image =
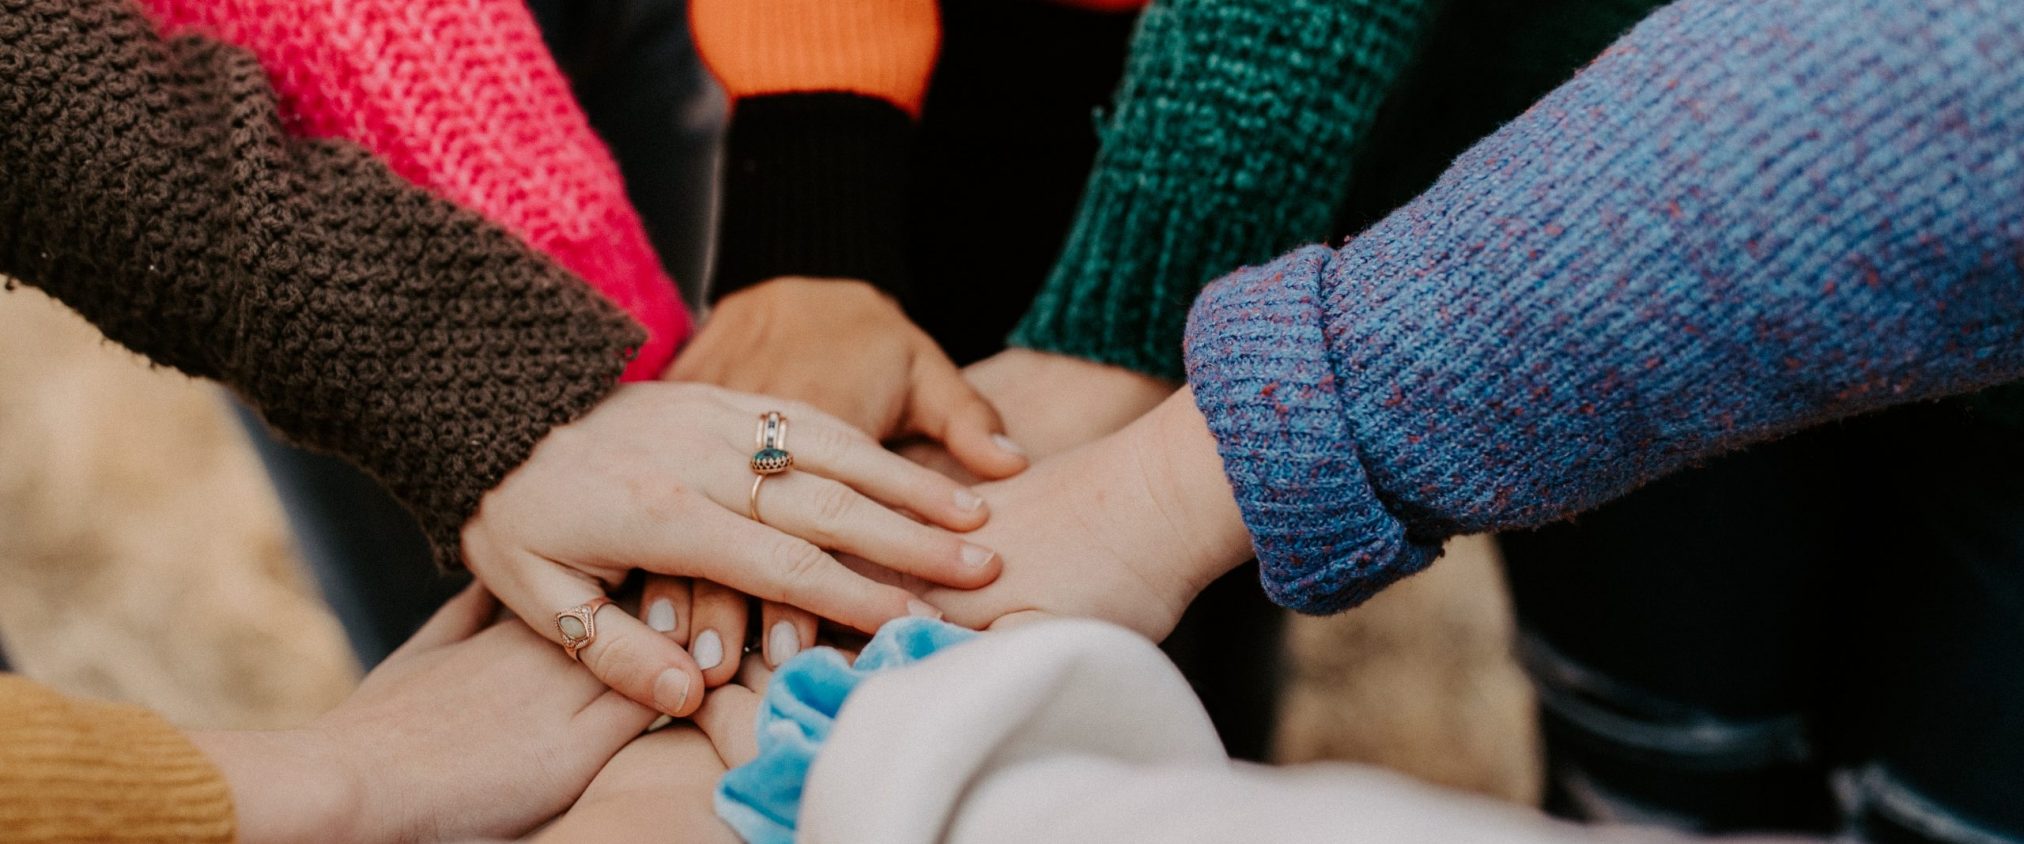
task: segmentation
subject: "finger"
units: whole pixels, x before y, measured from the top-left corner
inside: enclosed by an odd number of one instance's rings
[[[885,504],[910,511],[927,521],[960,532],[980,527],[988,518],[988,508],[983,498],[967,486],[889,450],[869,437],[818,418],[805,425],[790,421],[795,467],[839,481]]]
[[[747,662],[738,673],[736,684],[762,695],[766,692],[774,675],[773,669],[765,665],[764,660],[753,660]]]
[[[495,599],[480,583],[474,581],[443,604],[414,635],[396,650],[396,654],[416,650],[425,650],[467,639],[490,624],[497,606]]]
[[[690,641],[691,601],[691,587],[689,579],[658,574],[647,574],[643,580],[641,599],[641,618],[648,627],[678,643],[686,645]]]
[[[738,670],[743,648],[749,602],[748,596],[707,580],[695,580],[692,584],[690,629],[692,633],[690,651],[702,671],[706,688],[714,688],[729,682]]]
[[[701,509],[696,518],[672,530],[681,536],[665,544],[693,550],[693,559],[656,558],[651,542],[635,558],[639,567],[664,573],[690,572],[756,598],[787,603],[826,618],[868,632],[893,619],[909,615],[940,616],[938,611],[906,590],[880,584],[852,572],[812,543],[723,510]]]
[[[946,531],[916,522],[877,504],[843,483],[807,472],[790,472],[769,477],[760,488],[758,512],[765,524],[819,546],[862,557],[879,565],[939,584],[968,588],[982,587],[996,578],[1002,566],[997,553]]]
[[[754,728],[757,713],[762,700],[760,694],[743,686],[733,685],[713,691],[694,715],[694,722],[710,740],[726,767],[735,767],[749,762],[757,756],[756,732]]]
[[[700,702],[703,686],[701,672],[681,645],[654,631],[616,605],[604,605],[593,615],[595,637],[577,653],[580,662],[608,686],[643,705],[674,717],[686,717]],[[502,591],[499,596],[536,630],[560,646],[563,638],[555,622],[556,613],[585,603],[603,594],[603,589],[585,575],[550,561],[543,560],[523,567],[513,589]]]
[[[600,745],[618,746],[628,737],[637,735],[664,714],[649,707],[643,706],[615,690],[607,689],[576,713],[571,724],[589,732],[590,740]]]
[[[776,668],[799,653],[815,641],[817,619],[812,614],[794,607],[769,601],[762,604],[761,617],[762,621],[764,662],[768,666]]]
[[[974,474],[987,479],[1004,478],[1024,470],[1029,464],[1025,451],[1004,434],[1004,425],[997,412],[946,358],[916,363],[906,429],[941,442],[958,462]]]

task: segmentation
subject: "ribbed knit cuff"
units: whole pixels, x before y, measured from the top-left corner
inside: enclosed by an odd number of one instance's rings
[[[1349,186],[1354,150],[1413,53],[1431,12],[1425,0],[1175,0],[1149,8],[1135,37],[1115,113],[1102,126],[1100,154],[1063,252],[1010,343],[1082,357],[1173,380],[1181,377],[1181,338],[1190,302],[1204,284],[1244,264],[1268,260],[1288,249],[1324,238]]]
[[[183,735],[157,716],[137,707],[71,699],[19,677],[0,676],[0,840],[45,842],[229,842],[235,839],[235,819],[229,786],[215,765]]]
[[[913,121],[899,106],[879,98],[840,92],[773,94],[737,102],[727,140],[723,203],[711,299],[784,275],[864,280],[900,298],[907,283],[904,213]]]
[[[1274,602],[1304,613],[1334,613],[1363,602],[1388,583],[1423,569],[1439,552],[1441,544],[1414,541],[1403,521],[1386,507],[1367,476],[1326,343],[1319,282],[1334,252],[1319,246],[1303,248],[1265,266],[1244,269],[1210,286],[1195,304],[1186,331],[1188,374],[1197,404],[1208,421],[1260,561],[1263,585]]]

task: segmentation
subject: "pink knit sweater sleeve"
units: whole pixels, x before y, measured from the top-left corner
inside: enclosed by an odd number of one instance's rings
[[[616,162],[591,129],[521,0],[140,0],[168,36],[199,29],[256,53],[277,92],[287,131],[300,137],[348,139],[374,152],[398,174],[500,224],[584,279],[646,326],[649,339],[624,374],[627,381],[654,378],[670,360],[691,326],[688,315],[654,253],[638,215],[626,197]]]

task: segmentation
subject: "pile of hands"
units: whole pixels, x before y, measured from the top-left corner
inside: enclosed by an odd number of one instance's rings
[[[901,615],[930,615],[979,630],[1057,614],[1103,618],[1163,639],[1196,593],[1246,554],[1246,538],[1210,527],[1235,521],[1227,494],[1191,495],[1163,444],[1208,435],[1147,413],[1166,400],[1188,401],[1160,379],[1064,356],[1014,348],[962,371],[884,294],[860,282],[783,278],[730,295],[661,382],[625,385],[583,417],[554,431],[487,497],[462,532],[463,555],[478,582],[370,676],[346,704],[302,731],[206,736],[213,753],[321,762],[281,810],[242,806],[242,827],[278,841],[305,824],[324,838],[405,840],[518,836],[544,823],[553,836],[653,822],[693,824],[693,837],[729,833],[710,813],[710,794],[719,775],[753,755],[752,719],[766,675],[802,649],[867,634]],[[755,422],[769,411],[789,418],[793,468],[762,485],[758,520],[749,519]],[[556,615],[604,595],[619,601],[595,612],[595,637],[570,659]],[[756,655],[746,648],[753,604],[760,618]],[[641,736],[662,715],[681,720]],[[525,624],[503,620],[492,596]]]

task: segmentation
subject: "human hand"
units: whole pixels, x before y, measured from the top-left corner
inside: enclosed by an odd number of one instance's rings
[[[1157,406],[1178,387],[1172,383],[1133,371],[1067,355],[1020,348],[1010,348],[964,369],[964,375],[1001,413],[1009,436],[1021,443],[1033,460],[1041,460],[1115,432]],[[908,458],[965,484],[980,481],[937,443],[915,440],[896,449]]]
[[[637,840],[649,830],[681,842],[740,841],[734,832],[717,817],[714,808],[714,787],[728,768],[709,739],[693,725],[677,724],[635,739],[608,762],[584,792],[579,801],[532,840],[538,842],[622,841]]]
[[[769,281],[726,296],[664,377],[670,380],[702,382],[805,402],[879,438],[920,437],[940,444],[969,477],[1003,477],[1024,469],[1026,460],[1014,441],[1004,438],[997,413],[961,375],[940,347],[910,320],[897,302],[871,285],[859,281],[789,277]],[[650,575],[645,581],[643,607],[669,639],[692,646],[701,658],[706,684],[713,687],[727,681],[739,668],[749,605],[742,593],[716,583]],[[812,643],[818,623],[814,614],[771,600],[761,604],[761,657],[776,666]]]
[[[519,623],[492,624],[497,604],[476,585],[451,600],[413,637],[370,674],[345,702],[305,727],[289,731],[196,733],[191,739],[219,765],[231,787],[242,840],[251,842],[436,840],[481,836],[514,837],[570,805],[611,757],[656,716],[610,689]]]
[[[993,518],[972,537],[997,549],[1005,560],[1003,573],[988,586],[972,590],[926,588],[923,594],[953,622],[978,629],[1029,620],[1034,614],[1095,617],[1121,624],[1157,641],[1169,633],[1189,603],[1208,583],[1250,557],[1249,537],[1223,471],[1214,439],[1185,389],[1120,431],[1039,463],[1017,477],[977,488],[992,502]]]
[[[980,498],[954,482],[900,458],[852,427],[798,403],[740,394],[706,384],[625,384],[580,420],[552,430],[525,462],[490,492],[462,532],[464,556],[473,573],[534,629],[560,643],[555,614],[603,595],[636,567],[660,574],[700,577],[766,600],[783,602],[867,632],[900,615],[937,613],[906,591],[855,575],[821,549],[838,549],[935,582],[958,586],[981,586],[997,575],[997,555],[952,533],[888,510],[900,507],[948,530],[970,530],[988,518]],[[632,699],[674,716],[687,715],[700,700],[701,671],[680,644],[625,613],[608,607],[596,615],[597,635],[579,654],[592,673]],[[790,419],[796,469],[768,478],[758,498],[763,524],[746,517],[752,483],[750,433],[761,413],[778,409]]]
[[[965,368],[964,375],[993,406],[1000,408],[1007,434],[1022,445],[1035,461],[1057,454],[1118,431],[1156,407],[1178,389],[1178,384],[1131,370],[1068,355],[1023,348],[1010,348]]]
[[[964,378],[940,347],[908,318],[897,301],[859,280],[779,278],[733,293],[718,303],[699,333],[666,372],[667,380],[712,382],[732,389],[802,401],[884,441],[900,437],[923,437],[943,444],[962,466],[978,477],[1002,478],[1022,470],[1027,462],[1022,450],[1004,435],[997,411]]]

